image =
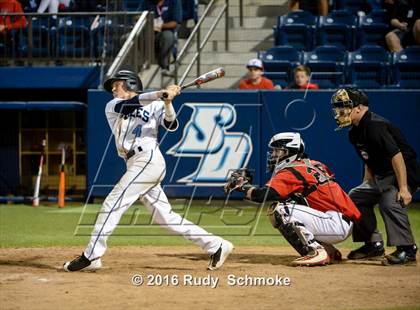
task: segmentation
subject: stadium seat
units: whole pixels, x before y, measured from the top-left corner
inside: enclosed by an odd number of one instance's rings
[[[0,55],[1,57],[5,57],[7,53],[6,54],[7,49],[5,44],[1,43],[0,44]]]
[[[280,16],[278,18],[277,25],[274,30],[275,45],[289,45],[294,47],[299,50],[308,50],[312,49],[314,42],[314,37],[315,29],[317,18],[310,13],[305,11],[298,11],[296,12],[291,12],[286,15]]]
[[[374,9],[366,16],[369,16],[372,20],[372,22],[389,24],[389,16],[386,10],[384,9]]]
[[[380,88],[389,83],[390,62],[391,56],[385,49],[379,46],[367,45],[353,52],[349,53],[348,69],[349,75],[349,83],[353,84],[361,88]]]
[[[126,26],[115,21],[112,19],[102,17],[99,21],[98,27],[93,30],[92,34],[94,45],[94,53],[95,57],[100,57],[104,49],[107,55],[116,56],[124,41],[130,31],[131,31],[132,27]]]
[[[142,3],[144,0],[123,0],[123,7],[125,11],[139,11],[140,7],[141,7]]]
[[[302,58],[301,53],[297,51],[294,47],[290,46],[278,46],[272,48],[265,52],[259,52],[258,57],[263,61],[265,74],[266,77],[272,79],[275,84],[284,87],[288,84],[291,78],[293,69],[301,63]]]
[[[63,18],[59,20],[59,25],[57,31],[57,55],[60,57],[88,57],[92,55],[92,46],[91,33],[89,27],[90,21],[84,18]]]
[[[367,0],[368,5],[373,9],[371,10],[381,9],[382,7],[383,0]]]
[[[56,31],[57,19],[49,17],[37,17],[32,19],[32,52],[31,50],[32,57],[39,57],[54,56],[53,52],[56,41]],[[26,57],[30,56],[30,50],[28,32],[28,28],[25,28],[21,34],[19,45],[20,51],[22,57]]]
[[[317,48],[310,52],[306,52],[304,55],[304,64],[310,68],[312,73],[311,78],[311,82],[319,85],[319,87],[323,89],[328,88],[336,88],[340,85],[345,83],[345,72],[346,52],[335,46],[322,46]]]
[[[398,53],[395,53],[393,61],[393,65],[395,73],[395,77],[394,81],[399,87],[404,88],[420,88],[420,46],[411,46]]]
[[[9,41],[8,40],[6,36],[6,32],[2,32],[1,31],[0,36],[4,36],[4,38],[0,38],[0,57],[10,57],[15,58],[16,56],[16,50],[14,47],[16,41],[18,36],[18,34],[16,30],[11,30],[11,42]]]
[[[334,45],[347,50],[354,50],[354,45],[355,31],[357,23],[357,17],[345,10],[339,11],[333,11],[330,15],[326,16],[321,16],[318,21],[317,33],[316,42],[318,46],[325,45]]]
[[[289,85],[290,81],[290,74],[287,72],[266,72],[265,71],[264,76],[272,80],[273,84],[281,86],[281,88],[284,88]]]
[[[295,66],[301,63],[301,53],[297,51],[294,47],[290,46],[277,46],[271,48],[265,52],[258,52],[258,57],[263,61],[264,67],[265,72],[288,72]]]
[[[385,46],[385,36],[389,30],[389,23],[388,23],[385,10],[376,10],[365,16],[361,16],[359,19],[359,24],[357,30],[357,43],[359,47],[365,45],[376,45]]]
[[[338,10],[347,10],[352,14],[358,14],[356,13],[360,11],[364,11],[369,10],[370,6],[366,0],[336,0],[335,3],[335,9]]]

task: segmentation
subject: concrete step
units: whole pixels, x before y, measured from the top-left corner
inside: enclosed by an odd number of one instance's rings
[[[287,6],[275,5],[263,5],[257,6],[243,6],[243,17],[274,17],[286,14],[288,10]],[[239,6],[229,6],[229,16],[235,17],[239,17]],[[214,6],[208,16],[217,16],[221,10],[221,6]],[[200,17],[204,11],[204,6],[199,6],[199,12],[198,16]]]
[[[229,42],[236,41],[261,41],[269,39],[273,37],[273,33],[272,29],[229,29]],[[210,35],[209,41],[223,41],[224,43],[225,37],[225,29],[215,29],[211,36]],[[206,31],[201,31],[201,39],[203,39],[207,33]]]
[[[285,5],[287,6],[289,0],[242,0],[243,6],[256,6],[267,5],[280,6]],[[230,0],[229,2],[229,6],[233,6],[232,7],[241,5],[239,0]],[[226,2],[223,0],[219,0],[215,2],[218,6],[222,5]]]
[[[233,78],[237,78],[245,76],[247,71],[246,66],[246,64],[234,65],[230,64],[225,66],[224,66],[226,73],[225,77]],[[217,67],[213,64],[202,64],[200,67],[200,73],[202,74],[206,72],[210,71],[216,68]],[[194,65],[193,67],[187,76],[187,80],[191,80],[195,78],[197,74],[196,66]],[[187,65],[181,65],[179,68],[180,75],[186,71]]]
[[[212,52],[201,52],[201,63],[204,64],[210,64],[208,65],[214,64],[217,66],[224,66],[230,64],[243,65],[247,63],[249,59],[256,57],[256,54],[252,52],[241,53],[221,52],[216,53]],[[182,63],[187,65],[193,57],[193,53],[187,53]]]
[[[206,84],[201,85],[200,89],[231,89],[238,88],[240,79],[239,79],[235,77],[225,77],[218,79]],[[187,79],[188,82],[191,79]],[[194,87],[190,88],[194,90]]]
[[[272,47],[274,43],[272,28],[276,23],[277,16],[286,14],[288,10],[287,6],[288,0],[243,0],[244,25],[240,28],[239,11],[239,0],[229,1],[229,51],[225,51],[225,18],[222,17],[204,49],[201,56],[201,68],[200,73],[204,73],[221,66],[225,68],[227,76],[202,86],[203,89],[220,89],[237,88],[239,84],[240,79],[246,75],[246,63],[252,58],[256,58],[258,51],[266,50]],[[202,40],[226,1],[218,0],[202,26],[201,38]],[[146,75],[150,80],[148,87],[158,89],[166,86],[174,82],[173,78],[161,77],[160,70],[154,76],[150,73]],[[179,69],[179,79],[185,71],[189,62],[195,53],[196,45],[194,41],[185,56]],[[187,82],[193,80],[197,76],[196,66],[195,64],[186,79]],[[178,51],[180,51],[187,40],[180,39],[178,43]],[[205,5],[199,5],[199,17],[205,9]],[[189,27],[192,29],[194,24],[190,23]],[[173,71],[173,64],[171,68]]]
[[[263,28],[270,29],[275,25],[277,21],[277,17],[249,17],[244,19],[243,27],[240,27],[240,17],[229,17],[229,22],[228,24],[230,28],[253,29],[259,29]],[[209,16],[204,21],[202,25],[202,29],[208,29],[212,26],[216,19],[217,18]],[[216,27],[216,29],[220,29],[225,27],[225,18],[222,18]]]
[[[267,50],[273,46],[274,42],[273,38],[269,38],[262,41],[258,40],[246,41],[229,41],[229,52],[254,52],[256,56],[257,51],[263,51]],[[225,52],[225,44],[224,40],[222,41],[208,41],[203,50],[205,52]],[[196,52],[196,46],[194,42],[189,49],[190,52]],[[179,42],[179,46],[183,46],[185,42]]]
[[[152,80],[155,78],[155,74],[157,75],[159,75],[155,73],[159,73],[158,65],[156,64],[152,64],[149,68],[144,70],[140,73],[140,77],[145,88],[150,88],[149,84],[151,80]]]
[[[202,85],[202,88],[205,89],[209,88],[212,89],[222,89],[237,88],[240,80],[242,76],[232,76],[228,73],[233,71],[230,70],[230,66],[227,66],[226,69],[227,75],[224,77],[211,82],[207,84]],[[147,90],[160,89],[164,88],[167,86],[174,83],[173,78],[161,77],[160,70],[147,85]],[[191,74],[187,76],[186,81],[187,82],[194,80],[197,77],[196,74],[191,73]],[[209,67],[208,68],[214,69],[214,67]],[[195,68],[191,71],[195,72]],[[202,71],[203,74],[207,71]],[[201,67],[204,69],[204,66]]]

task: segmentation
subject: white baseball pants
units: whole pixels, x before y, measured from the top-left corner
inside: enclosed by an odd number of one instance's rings
[[[223,239],[208,232],[172,211],[171,206],[160,184],[165,174],[165,161],[159,149],[155,149],[138,153],[132,157],[126,162],[127,170],[120,180],[106,198],[96,221],[91,237],[90,241],[84,253],[87,258],[91,260],[103,256],[107,248],[107,240],[119,222],[121,217],[128,208],[141,196],[141,199],[146,208],[153,214],[155,222],[167,229],[173,234],[180,235],[200,246],[206,253],[211,254],[215,253],[220,246]]]
[[[343,241],[351,235],[352,231],[353,223],[344,221],[341,213],[333,211],[322,212],[304,205],[292,204],[279,204],[276,209],[281,213],[285,220],[293,223],[296,222],[302,224],[298,227],[308,241],[317,240],[309,246],[319,246],[318,240],[329,244],[335,244]]]

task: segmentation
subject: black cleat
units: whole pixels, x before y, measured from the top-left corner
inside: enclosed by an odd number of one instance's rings
[[[397,250],[390,254],[385,256],[384,264],[388,265],[395,265],[400,264],[398,265],[415,263],[416,261],[416,255],[417,249],[416,245],[411,245],[413,246],[397,246]]]
[[[347,257],[351,260],[368,259],[376,258],[381,257],[384,255],[385,251],[383,242],[379,242],[370,242],[366,243],[361,247],[357,249],[350,252]]]
[[[66,271],[72,272],[81,270],[92,271],[102,268],[101,259],[99,258],[95,260],[91,261],[83,255],[85,254],[83,252],[80,256],[76,257],[73,261],[64,263],[63,268]]]

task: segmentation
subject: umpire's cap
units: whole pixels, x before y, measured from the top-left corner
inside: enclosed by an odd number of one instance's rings
[[[109,92],[112,92],[112,83],[115,81],[122,80],[120,81],[125,81],[125,86],[128,91],[131,91],[139,93],[143,91],[143,87],[142,83],[140,79],[136,73],[128,70],[120,70],[113,75],[107,78],[103,85],[105,90]]]

